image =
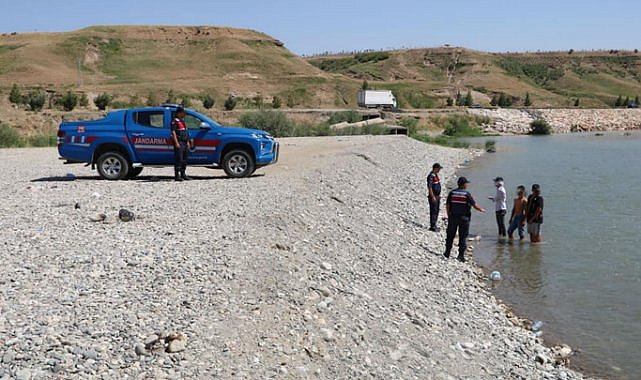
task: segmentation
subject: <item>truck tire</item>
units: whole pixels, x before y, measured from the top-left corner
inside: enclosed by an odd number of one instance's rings
[[[106,152],[99,157],[97,161],[97,168],[101,177],[108,180],[118,180],[125,179],[129,173],[130,166],[128,161],[120,152]]]
[[[255,164],[253,158],[246,150],[238,149],[234,149],[225,154],[222,164],[224,171],[229,177],[236,178],[240,178],[249,176],[254,172]]]
[[[127,179],[133,179],[135,178],[143,171],[143,167],[132,167],[129,172],[127,176]]]

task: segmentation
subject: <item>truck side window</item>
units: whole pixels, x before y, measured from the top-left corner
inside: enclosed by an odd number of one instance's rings
[[[164,128],[164,111],[137,111],[139,112],[134,112],[133,117],[134,122],[139,125],[144,126],[158,128]]]
[[[190,114],[186,114],[184,119],[185,123],[186,124],[188,129],[200,129],[200,126],[204,121],[197,117]],[[172,111],[172,120],[176,117],[176,113]]]

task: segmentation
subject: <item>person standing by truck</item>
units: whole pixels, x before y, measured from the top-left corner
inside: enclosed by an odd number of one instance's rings
[[[428,197],[430,216],[430,226],[429,230],[435,232],[439,230],[437,226],[438,217],[440,209],[440,200],[441,188],[440,179],[438,175],[439,172],[442,167],[439,163],[434,163],[432,167],[432,171],[428,174],[427,179]]]
[[[171,136],[174,147],[175,163],[174,162],[175,180],[176,181],[190,180],[191,178],[186,175],[187,158],[189,150],[191,148],[191,144],[188,131],[187,126],[184,120],[186,114],[183,107],[179,106],[176,110],[176,117],[172,119],[171,126]]]
[[[464,177],[459,177],[457,182],[458,188],[449,192],[446,202],[446,206],[448,221],[445,251],[443,255],[445,258],[449,258],[453,243],[454,238],[458,229],[459,240],[458,255],[457,259],[461,262],[465,262],[465,253],[467,246],[467,238],[469,231],[472,207],[481,212],[485,212],[485,210],[477,205],[471,194],[467,189],[468,180]]]

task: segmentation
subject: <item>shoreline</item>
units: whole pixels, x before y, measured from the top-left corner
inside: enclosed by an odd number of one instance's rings
[[[172,169],[146,169],[136,181],[102,181],[87,167],[60,164],[54,148],[0,149],[0,167],[8,197],[0,208],[5,215],[19,215],[15,220],[1,222],[7,233],[0,236],[1,258],[10,277],[4,280],[0,332],[10,344],[0,345],[4,373],[14,376],[79,378],[85,376],[217,377],[380,378],[585,378],[582,374],[554,363],[554,353],[506,317],[506,308],[486,288],[483,275],[476,266],[441,259],[445,236],[427,231],[428,213],[424,180],[433,162],[442,162],[444,179],[454,177],[458,164],[473,157],[473,152],[424,144],[400,135],[279,139],[282,145],[280,162],[244,180],[228,180],[215,171],[188,167],[188,174],[196,180],[178,184],[172,181]],[[152,346],[171,331],[186,338],[186,343],[179,352],[158,352]],[[128,208],[137,216],[132,222],[113,220],[120,208]],[[108,215],[104,222],[90,221],[98,212]]]

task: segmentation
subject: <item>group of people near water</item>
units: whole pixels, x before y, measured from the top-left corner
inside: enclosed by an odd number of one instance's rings
[[[525,238],[526,224],[531,243],[538,243],[542,242],[541,226],[543,222],[543,210],[544,202],[539,184],[533,184],[531,188],[532,193],[527,196],[525,186],[521,185],[517,186],[516,195],[513,201],[513,206],[508,226],[506,230],[505,218],[507,214],[507,197],[503,177],[497,177],[493,179],[496,189],[496,194],[488,198],[494,202],[499,241],[500,240],[514,239],[513,235],[516,230],[522,242]],[[472,208],[482,212],[486,211],[476,203],[472,195],[466,188],[470,182],[466,177],[459,177],[457,181],[457,188],[449,192],[446,199],[447,228],[446,233],[446,245],[443,257],[449,258],[455,236],[459,234],[458,260],[464,263]],[[438,163],[434,163],[430,172],[427,177],[428,200],[430,208],[430,231],[439,231],[437,225],[440,208],[441,184],[438,174],[442,166]]]

